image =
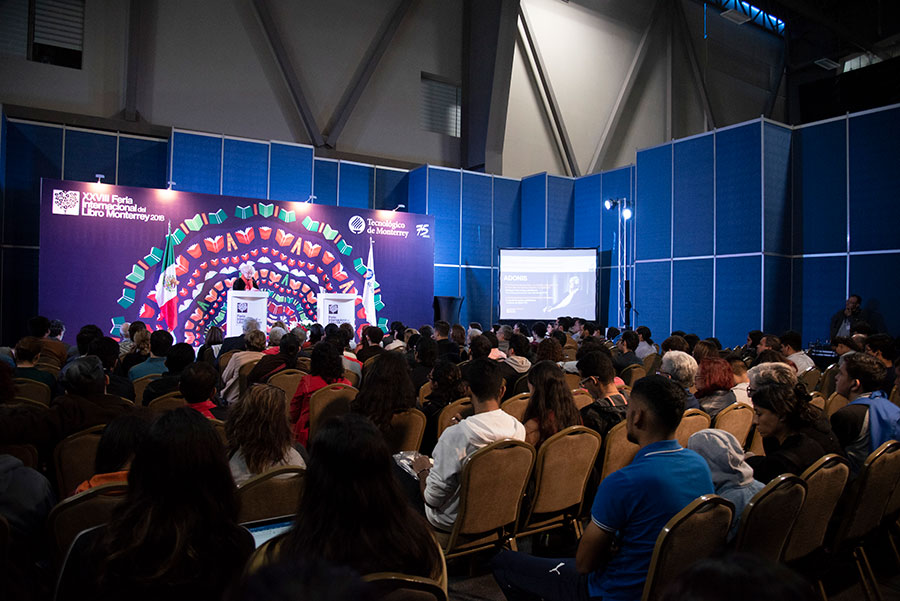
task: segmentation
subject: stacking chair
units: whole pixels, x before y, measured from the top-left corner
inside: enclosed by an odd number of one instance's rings
[[[505,412],[514,417],[520,422],[524,422],[524,417],[530,398],[530,393],[526,392],[513,396],[502,403],[500,408]]]
[[[513,536],[525,491],[535,460],[535,451],[533,447],[521,441],[506,439],[489,444],[472,454],[464,465],[460,480],[459,511],[451,533],[436,531],[435,535],[448,559],[508,544],[512,550],[517,550]]]
[[[293,466],[286,466],[273,469],[249,479],[238,487],[238,497],[240,501],[239,523],[246,523],[271,518],[296,514],[305,479],[306,470],[302,468]]]
[[[826,401],[825,412],[828,418],[829,418],[836,412],[848,404],[850,399],[834,391]]]
[[[822,376],[819,382],[819,391],[826,400],[835,392],[835,378],[839,369],[838,363],[836,362],[827,367]]]
[[[57,444],[54,450],[54,461],[59,494],[64,497],[71,494],[80,484],[94,475],[94,466],[97,448],[105,425],[98,425],[70,435]]]
[[[385,437],[392,454],[402,451],[418,451],[421,445],[426,425],[426,418],[423,412],[415,408],[411,408],[402,412],[394,414],[392,418],[390,431]]]
[[[572,391],[574,403],[579,411],[593,402],[593,397],[586,391],[582,389]]]
[[[47,357],[41,356],[35,366],[39,370],[49,373],[55,378],[58,376],[61,366],[56,358],[48,354]]]
[[[430,395],[432,391],[432,385],[430,380],[423,384],[420,388],[418,392],[418,400],[420,405],[426,403],[428,395]]]
[[[470,397],[462,397],[444,407],[438,417],[437,432],[437,438],[439,438],[445,429],[452,425],[452,418],[460,413],[464,418],[473,414],[473,408]]]
[[[231,358],[237,351],[236,348],[235,350],[231,350],[219,356],[217,361],[219,372],[222,373],[224,372]]]
[[[626,421],[621,421],[609,430],[603,442],[602,448],[603,456],[602,466],[600,472],[600,480],[605,479],[610,474],[617,470],[630,464],[639,450],[639,446],[627,440]]]
[[[735,545],[736,551],[754,554],[773,562],[780,561],[788,539],[806,498],[807,486],[804,480],[792,474],[782,474],[771,481],[753,497],[742,512]]]
[[[424,577],[392,572],[380,572],[363,576],[363,580],[371,584],[375,591],[375,598],[384,601],[447,601],[448,597],[447,592],[443,590],[438,582]]]
[[[47,526],[54,549],[54,555],[58,563],[61,561],[75,537],[82,531],[108,522],[114,509],[125,499],[127,488],[126,483],[114,483],[95,487],[61,501],[51,511],[47,519]]]
[[[662,356],[657,353],[652,353],[644,357],[643,362],[644,369],[647,374],[654,374],[658,371],[661,364]]]
[[[241,366],[238,373],[239,398],[242,398],[246,394],[248,387],[248,378],[249,374],[258,362],[259,359],[251,361]]]
[[[642,601],[658,601],[669,583],[690,567],[695,562],[714,555],[724,548],[733,517],[734,507],[730,501],[716,495],[703,495],[692,502],[685,508],[670,519],[657,538],[642,595]]]
[[[159,414],[186,406],[187,403],[180,391],[174,391],[153,399],[147,407],[154,412]]]
[[[344,369],[344,378],[348,380],[352,386],[357,387],[359,386],[360,379],[360,375],[353,371],[349,369]]]
[[[217,419],[210,419],[209,421],[213,426],[221,440],[223,444],[227,449],[228,443],[227,437],[225,431],[225,426],[224,421]]]
[[[563,353],[564,357],[567,362],[574,361],[576,360],[577,352],[577,347],[570,346],[566,345],[568,346],[563,347]]]
[[[811,393],[810,405],[815,407],[824,412],[826,404],[826,399],[820,392],[816,391],[816,392]]]
[[[135,394],[135,404],[140,406],[143,402],[144,391],[149,383],[159,378],[160,374],[151,374],[139,378],[133,381],[133,383]]]
[[[350,411],[350,404],[359,391],[354,387],[343,384],[331,384],[316,391],[311,395],[309,403],[309,440],[312,440],[320,424],[330,417],[346,414]]]
[[[817,390],[822,374],[817,367],[814,366],[809,368],[802,373],[798,375],[798,380],[804,384],[807,391],[811,393]]]
[[[828,525],[848,480],[850,472],[848,462],[838,455],[830,454],[818,460],[799,477],[807,483],[807,495],[787,542],[783,556],[784,561],[793,562],[808,556],[823,545]]]
[[[286,415],[290,414],[290,403],[296,393],[300,380],[307,374],[297,369],[285,369],[269,377],[267,383],[283,390],[285,394],[285,407]]]
[[[900,406],[900,386],[895,385],[892,390],[889,396],[889,400],[896,405]]]
[[[15,394],[16,398],[25,398],[39,402],[45,406],[49,406],[51,399],[51,390],[48,385],[38,381],[26,378],[14,378]]]
[[[758,430],[754,427],[750,436],[750,443],[745,447],[746,451],[755,455],[764,456],[765,454],[763,439]]]
[[[891,500],[892,494],[900,476],[900,442],[891,439],[872,452],[863,465],[845,500],[841,504],[842,509],[834,536],[825,546],[833,556],[837,556],[850,549],[858,571],[861,584],[868,599],[881,597],[877,581],[868,559],[864,546],[864,538],[878,528]]]
[[[688,440],[691,435],[699,431],[710,427],[711,421],[709,415],[699,409],[689,409],[684,412],[681,422],[676,430],[675,436],[678,441],[683,447],[687,447]]]
[[[527,377],[527,373],[518,378],[515,383],[513,394],[519,394],[529,392],[528,387]]]
[[[648,374],[642,365],[634,364],[624,368],[620,375],[626,386],[633,387],[635,381],[644,377]]]
[[[601,436],[585,426],[572,426],[560,431],[543,442],[537,454],[534,477],[534,494],[523,513],[516,534],[517,538],[572,524],[577,538],[581,537],[582,529],[579,517],[586,490],[595,462],[601,447]]]
[[[311,361],[310,357],[302,357],[298,356],[296,363],[296,368],[301,371],[308,373],[312,372],[311,371]]]
[[[566,383],[566,387],[571,390],[580,389],[581,387],[581,382],[582,378],[579,374],[569,373],[565,373],[564,376]]]
[[[22,461],[23,466],[38,469],[39,467],[39,454],[37,449],[34,445],[28,444],[5,444],[0,446],[0,455],[8,454]]]
[[[751,429],[753,425],[754,411],[750,406],[742,403],[735,403],[720,411],[716,417],[714,424],[715,428],[724,430],[734,435],[741,447],[745,446]]]

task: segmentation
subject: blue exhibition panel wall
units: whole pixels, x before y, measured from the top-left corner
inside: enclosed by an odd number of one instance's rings
[[[714,134],[708,134],[673,143],[672,198],[672,217],[673,225],[672,248],[674,257],[708,256],[714,254],[714,206],[715,202],[714,165]],[[681,323],[675,318],[674,323]]]
[[[168,150],[168,143],[164,140],[119,134],[119,140],[117,185],[151,188],[165,188],[167,184],[166,178]]]
[[[826,256],[820,257],[794,258],[793,263],[793,287],[792,328],[801,332],[804,343],[827,340],[830,336],[829,325],[831,316],[839,309],[843,308],[846,295],[846,277],[847,261],[845,256]]]
[[[375,166],[343,161],[339,162],[338,193],[337,204],[341,206],[359,208],[373,208],[374,204],[375,176]]]
[[[251,141],[229,138],[225,138],[223,148],[222,171],[222,194],[226,195],[266,199],[268,195],[269,169],[269,144]]]
[[[408,198],[409,182],[407,170],[375,167],[375,192],[374,209],[392,210],[400,205],[405,205],[406,209],[398,209],[410,212]]]
[[[313,192],[313,147],[272,142],[270,146],[269,189],[269,198],[279,200],[306,201]]]
[[[793,254],[845,252],[847,248],[846,143],[846,118],[817,125],[802,127],[794,131],[792,157],[793,187]]]
[[[722,342],[723,346],[732,346],[745,343],[748,330],[761,328],[761,296],[762,284],[761,265],[762,255],[724,258],[716,258],[715,275],[715,336]]]
[[[521,239],[521,223],[517,216],[521,214],[522,209],[521,186],[520,181],[501,177],[493,176],[493,233],[494,247],[492,251],[493,265],[497,265],[499,254],[498,249],[504,247],[516,247],[523,246]]]
[[[900,305],[900,288],[897,284],[897,274],[900,269],[900,249],[887,253],[850,256],[850,277],[849,284],[850,292],[861,295],[863,299],[863,307],[869,311],[873,322],[871,325],[878,331],[886,331],[896,335],[900,330],[900,314],[897,309]],[[843,306],[843,302],[837,302],[829,306],[831,315]],[[894,244],[899,241],[894,237]]]
[[[665,339],[661,334],[666,334],[676,329],[694,333],[703,338],[711,336],[713,332],[714,266],[714,259],[702,259],[678,260],[673,261],[671,326],[660,332],[652,331],[659,340]]]
[[[63,129],[58,126],[48,126],[9,121],[7,131],[7,149],[5,171],[6,176],[5,199],[5,215],[15,215],[15,219],[4,219],[2,241],[7,245],[38,246],[39,239],[40,177],[57,178],[62,175],[63,139]],[[33,287],[37,290],[37,277]]]
[[[762,204],[761,175],[761,126],[759,120],[742,126],[717,131],[715,135],[716,235],[716,255],[761,252],[761,208]]]
[[[423,166],[409,172],[408,178],[409,186],[409,197],[408,208],[410,212],[422,214],[427,214],[427,190],[428,170],[428,166]]]
[[[636,199],[634,203],[635,237],[635,261],[671,258],[672,206],[672,144],[657,147],[638,152],[636,168],[637,180]]]
[[[791,288],[791,257],[765,255],[764,260],[764,284],[765,296],[763,320],[763,328],[765,332],[781,333],[791,328],[791,300],[790,296]]]
[[[561,248],[572,247],[574,243],[574,180],[570,178],[557,176],[547,176],[547,220],[546,247],[551,248]]]
[[[791,228],[792,222],[790,188],[791,174],[790,167],[791,129],[768,122],[763,122],[763,158],[764,186],[763,190],[764,200],[764,228],[765,238],[764,251],[787,255],[791,253]]]
[[[316,197],[315,201],[317,204],[334,205],[338,205],[338,183],[339,165],[338,161],[327,159],[323,159],[315,158],[314,165],[313,193]]]
[[[116,182],[116,160],[118,137],[115,133],[99,133],[67,128],[64,145],[64,162],[63,179],[70,180],[92,182],[98,179],[97,174],[104,174],[103,183],[112,184]]]
[[[467,326],[470,322],[475,321],[481,323],[483,327],[489,328],[492,321],[493,286],[492,277],[493,269],[487,268],[461,267],[461,287],[465,298],[461,306],[460,323]]]
[[[580,178],[575,181],[573,189],[573,209],[578,218],[574,220],[573,229],[574,247],[601,247],[603,199],[602,194],[602,182],[603,174],[599,173]]]
[[[547,244],[547,174],[543,173],[523,178],[521,186],[521,246],[527,248],[546,248]]]
[[[461,171],[435,167],[428,167],[427,200],[428,214],[435,216],[435,255],[434,262],[438,264],[459,265],[460,261],[460,245]]]
[[[665,338],[671,330],[669,321],[670,305],[672,298],[670,292],[671,272],[672,262],[668,260],[642,263],[636,263],[634,270],[633,299],[634,309],[639,313],[633,325],[646,325],[660,340]]]
[[[221,194],[221,177],[223,138],[219,136],[178,131],[173,132],[169,149],[171,154],[171,178],[176,189],[193,192],[213,194]]]
[[[492,207],[492,176],[468,172],[463,172],[462,176],[461,213],[462,228],[461,233],[461,265],[492,266],[492,220],[493,216]]]

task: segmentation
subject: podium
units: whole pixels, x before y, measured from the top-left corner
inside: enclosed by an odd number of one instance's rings
[[[234,336],[242,334],[245,321],[249,318],[254,318],[259,322],[260,328],[265,333],[267,324],[268,298],[268,292],[256,290],[243,291],[239,290],[230,290],[227,295],[226,312],[226,336]]]
[[[434,321],[443,320],[448,322],[452,325],[458,322],[463,297],[445,296],[435,296],[433,301],[434,317]]]
[[[356,331],[356,318],[355,303],[358,296],[354,294],[332,293],[320,293],[317,295],[318,323],[324,326],[333,323],[339,325],[343,323],[350,323]]]

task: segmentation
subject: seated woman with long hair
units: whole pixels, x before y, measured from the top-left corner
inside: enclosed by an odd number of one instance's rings
[[[198,349],[196,357],[197,361],[203,361],[211,364],[217,367],[217,361],[218,353],[224,341],[224,335],[222,330],[217,326],[210,326],[207,330],[203,345]]]
[[[290,405],[290,420],[294,424],[293,428],[294,440],[307,447],[309,432],[309,400],[314,392],[331,384],[339,383],[349,385],[350,381],[343,377],[344,369],[340,350],[329,342],[319,342],[313,348],[310,364],[310,373],[302,378],[299,383]]]
[[[441,575],[442,563],[436,542],[424,517],[414,511],[408,502],[393,472],[393,460],[382,435],[367,417],[352,413],[326,420],[312,442],[304,490],[300,500],[294,525],[288,532],[269,541],[257,550],[249,564],[249,572],[253,573],[263,565],[286,560],[322,559],[337,565],[348,566],[363,575],[379,572],[397,572],[436,579]]]
[[[292,436],[285,409],[285,396],[283,390],[274,386],[263,384],[256,384],[251,387],[247,396],[229,409],[225,423],[225,432],[228,443],[230,469],[236,485],[240,485],[251,477],[277,467],[288,466],[305,467],[305,462],[300,454],[291,446]]]
[[[563,348],[555,338],[547,338],[538,343],[535,358],[535,363],[547,360],[556,363],[566,360],[565,359]]]
[[[109,523],[81,535],[75,542],[61,573],[57,599],[177,599],[218,600],[235,580],[253,549],[253,538],[236,523],[239,506],[222,442],[213,425],[199,413],[189,408],[179,408],[159,417],[138,449],[128,475],[128,491],[125,499],[114,511]]]
[[[530,395],[523,419],[526,431],[525,441],[537,447],[559,431],[573,425],[581,425],[582,421],[574,402],[573,396],[566,383],[563,370],[554,361],[546,360],[535,364],[529,372],[527,380]]]
[[[118,373],[123,376],[127,376],[129,370],[136,365],[146,360],[150,355],[150,333],[147,329],[136,330],[133,336],[133,344],[131,350],[122,357],[120,359],[118,367]]]
[[[94,464],[94,475],[80,484],[74,492],[76,494],[106,484],[127,482],[128,472],[136,450],[146,436],[150,427],[149,410],[138,411],[118,416],[109,422],[105,427],[98,443]],[[63,491],[65,495],[73,491]]]
[[[432,387],[431,391],[422,406],[422,410],[426,417],[426,425],[420,449],[421,454],[431,456],[437,441],[437,424],[440,413],[449,403],[468,395],[468,387],[463,378],[459,367],[446,358],[441,358],[434,364],[429,377]]]
[[[351,410],[368,417],[383,434],[388,435],[391,429],[391,421],[394,415],[415,406],[417,395],[410,378],[408,362],[403,354],[395,351],[388,351],[377,356],[366,372],[359,392],[351,404]]]
[[[731,389],[734,384],[734,375],[730,364],[725,359],[708,357],[701,360],[695,377],[696,391],[695,395],[702,410],[714,419],[721,410],[737,402],[737,398]]]
[[[807,393],[802,383],[791,385],[773,381],[761,384],[750,390],[755,412],[754,424],[764,440],[766,455],[749,457],[746,462],[754,469],[754,478],[765,484],[782,473],[800,474],[826,453],[820,443],[804,432],[815,425],[816,417],[806,399]]]

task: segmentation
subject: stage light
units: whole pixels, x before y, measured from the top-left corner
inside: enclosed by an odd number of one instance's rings
[[[610,210],[614,207],[616,203],[612,200],[608,199],[604,201],[604,206],[606,210]]]
[[[403,204],[398,204],[393,210],[392,208],[392,212],[396,212],[399,209],[405,209],[407,205]]]
[[[99,184],[102,183],[102,180],[105,179],[105,174],[98,173],[94,175],[97,179],[97,182],[95,182]]]
[[[314,202],[317,198],[317,196],[312,194],[310,194],[307,199],[303,202],[305,203],[314,204]]]
[[[176,182],[169,180],[167,183],[167,190],[173,190],[176,184]]]
[[[632,211],[630,208],[626,207],[622,209],[622,213],[621,214],[623,219],[626,220],[630,219],[632,216]]]

